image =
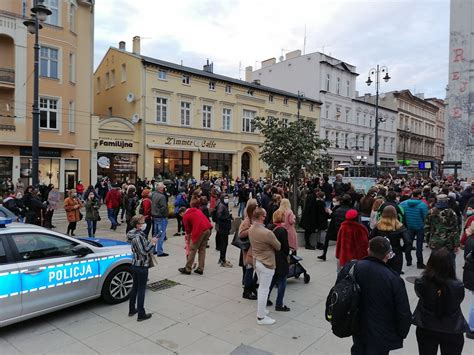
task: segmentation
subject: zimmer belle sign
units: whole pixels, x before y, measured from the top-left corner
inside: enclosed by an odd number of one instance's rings
[[[215,140],[201,139],[184,139],[172,137],[166,137],[165,142],[166,145],[179,146],[184,146],[202,148],[216,148],[216,144],[217,145]]]

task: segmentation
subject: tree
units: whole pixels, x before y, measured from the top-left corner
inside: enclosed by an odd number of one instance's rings
[[[327,153],[327,149],[331,143],[326,139],[320,139],[314,120],[301,119],[291,122],[289,122],[276,118],[269,120],[262,117],[257,117],[255,125],[265,138],[264,142],[260,148],[260,155],[262,160],[268,165],[271,172],[278,177],[288,177],[292,183],[293,201],[293,209],[296,216],[298,207],[297,197],[298,180],[303,168],[310,174],[319,174],[328,172],[330,159]]]

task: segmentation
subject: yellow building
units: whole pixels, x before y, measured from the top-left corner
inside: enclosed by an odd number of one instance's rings
[[[140,55],[140,37],[133,37],[133,52],[126,51],[125,42],[120,42],[119,48],[110,47],[94,74],[95,94],[93,112],[101,118],[93,128],[92,154],[97,160],[91,167],[98,177],[109,176],[115,181],[148,177],[172,178],[176,176],[193,176],[198,179],[204,175],[236,177],[243,175],[257,177],[266,176],[267,168],[259,158],[259,145],[263,140],[263,136],[254,130],[253,121],[255,117],[277,117],[291,121],[297,118],[297,94],[262,86],[256,82],[250,83],[213,73],[212,64],[207,64],[200,70]],[[320,101],[308,100],[301,103],[300,117],[315,120],[319,130]]]
[[[52,11],[39,33],[40,51],[39,79],[40,107],[40,182],[47,184],[52,183],[62,191],[75,186],[77,180],[81,179],[87,184],[90,179],[90,141],[92,97],[93,47],[93,27],[94,23],[93,0],[46,0],[42,3]],[[30,171],[31,171],[32,112],[33,97],[34,35],[29,34],[22,22],[29,17],[33,1],[21,0],[1,0],[0,6],[0,181],[9,176],[13,177],[14,181],[21,177],[25,185],[31,183]]]

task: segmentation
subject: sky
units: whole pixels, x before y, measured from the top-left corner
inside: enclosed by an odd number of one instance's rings
[[[449,0],[210,0],[97,0],[95,8],[95,68],[110,46],[118,47],[118,41],[125,40],[128,52],[132,50],[132,37],[141,36],[141,54],[160,59],[200,69],[208,59],[214,63],[214,72],[236,78],[244,78],[246,66],[260,67],[260,61],[273,57],[279,58],[283,53],[297,49],[309,53],[319,51],[356,66],[358,74],[357,89],[361,95],[374,92],[374,87],[367,88],[366,82],[369,70],[378,64],[387,66],[392,80],[381,83],[381,92],[409,89],[414,93],[424,93],[426,97],[444,98],[448,78],[449,34]]]

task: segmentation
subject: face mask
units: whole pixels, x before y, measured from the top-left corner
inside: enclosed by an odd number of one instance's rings
[[[225,198],[224,201],[225,204],[228,204],[229,203],[229,199]]]
[[[466,213],[467,216],[470,216],[474,214],[474,210],[468,210]]]
[[[147,227],[146,224],[142,224],[140,228],[141,231],[145,231],[146,227]]]

